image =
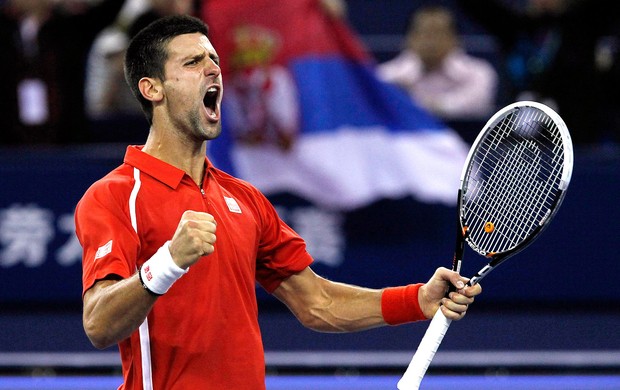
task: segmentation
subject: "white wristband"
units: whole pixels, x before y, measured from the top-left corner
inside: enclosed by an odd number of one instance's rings
[[[161,295],[167,292],[170,287],[182,276],[189,270],[189,267],[186,269],[179,268],[173,260],[169,250],[169,245],[170,241],[168,241],[147,261],[143,265],[140,269],[140,278],[145,288],[154,294]]]

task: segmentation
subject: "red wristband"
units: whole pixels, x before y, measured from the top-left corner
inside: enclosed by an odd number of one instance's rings
[[[397,325],[427,319],[419,305],[418,295],[419,289],[424,283],[421,283],[398,287],[392,287],[384,289],[381,300],[381,304],[382,314],[386,323],[390,325]]]

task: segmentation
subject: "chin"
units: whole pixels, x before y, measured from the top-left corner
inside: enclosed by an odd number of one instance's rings
[[[221,123],[219,122],[216,124],[208,127],[205,131],[206,140],[212,140],[217,138],[221,135],[222,129]]]

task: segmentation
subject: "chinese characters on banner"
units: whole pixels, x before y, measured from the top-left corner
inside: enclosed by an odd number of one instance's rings
[[[81,260],[81,247],[74,232],[73,214],[62,214],[56,217],[53,210],[43,208],[35,204],[29,204],[25,205],[14,203],[7,208],[0,210],[0,266],[4,268],[12,267],[21,264],[29,268],[42,266],[49,258],[55,261],[60,265],[66,267],[78,264]],[[65,242],[50,253],[50,243],[57,236],[62,236]]]

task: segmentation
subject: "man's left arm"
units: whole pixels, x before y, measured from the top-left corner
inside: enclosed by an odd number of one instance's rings
[[[280,300],[285,303],[304,326],[320,332],[353,332],[388,325],[393,325],[431,318],[440,306],[447,318],[457,320],[463,317],[469,305],[481,291],[480,286],[464,287],[466,280],[455,272],[442,268],[438,269],[430,280],[425,284],[414,285],[384,289],[371,289],[330,281],[317,275],[309,267],[285,279],[273,293]],[[450,283],[455,284],[459,290],[451,293],[449,298],[444,297]]]

